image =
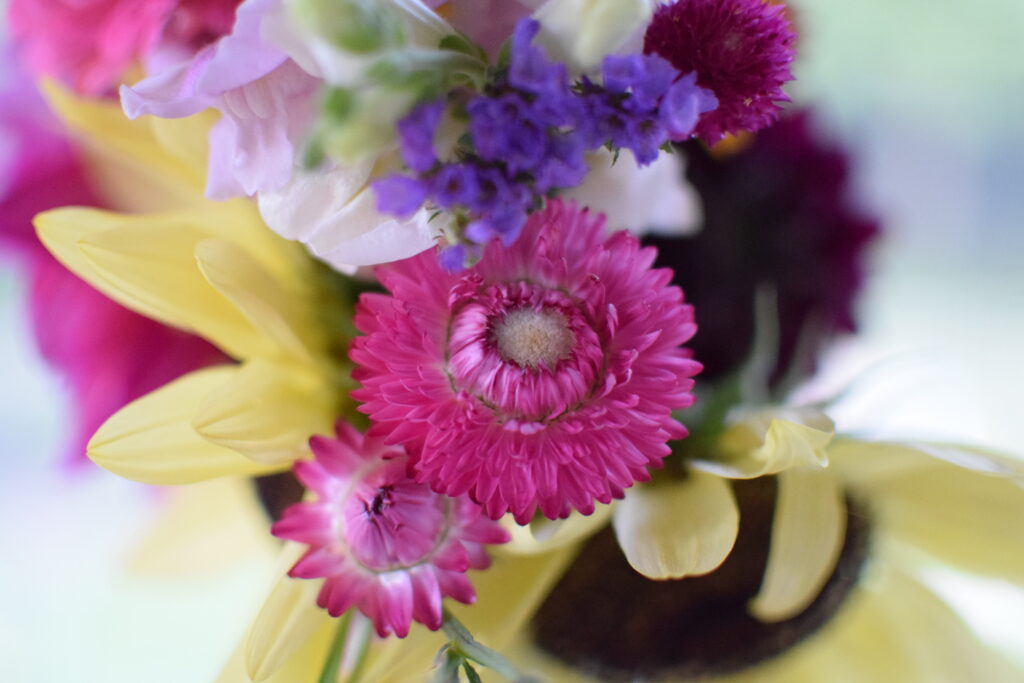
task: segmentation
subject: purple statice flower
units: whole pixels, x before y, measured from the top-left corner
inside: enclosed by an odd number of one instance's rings
[[[416,106],[398,125],[403,158],[415,177],[395,175],[376,183],[379,210],[404,216],[416,210],[423,199],[455,216],[455,235],[471,244],[484,245],[496,237],[508,245],[516,239],[531,212],[542,206],[549,193],[581,184],[588,171],[584,153],[603,147],[630,149],[640,166],[654,162],[665,143],[688,138],[700,115],[718,105],[711,92],[699,86],[694,78],[682,76],[668,61],[657,55],[608,56],[603,63],[603,85],[583,77],[579,83],[570,84],[565,65],[550,61],[542,48],[532,43],[540,27],[536,21],[527,19],[519,23],[511,39],[508,66],[483,92],[466,100],[463,111],[468,121],[468,136],[456,149],[454,161],[438,161],[433,141],[446,101],[438,100]],[[445,250],[443,258],[446,268],[474,251]]]
[[[398,123],[398,133],[403,159],[410,169],[418,173],[422,173],[431,170],[437,162],[437,155],[434,146],[434,137],[444,109],[444,100],[438,100],[418,105]]]
[[[531,43],[541,28],[539,22],[532,19],[524,19],[517,24],[510,41],[510,52],[508,74],[507,78],[510,85],[517,90],[537,96],[549,96],[562,97],[569,86],[567,71],[565,65],[551,62],[547,57],[542,48]]]
[[[393,174],[373,182],[373,188],[377,195],[377,205],[379,211],[404,218],[414,214],[426,200],[428,192],[426,185],[418,179],[398,174]]]
[[[680,141],[689,137],[701,113],[713,109],[718,103],[709,91],[698,86],[694,78],[677,79],[680,75],[667,61],[656,55],[607,56],[602,65],[603,86],[599,86],[585,79],[580,88],[587,105],[587,119],[582,126],[591,148],[607,145],[613,148],[631,149],[639,165],[647,165],[655,160],[662,145],[670,141]]]

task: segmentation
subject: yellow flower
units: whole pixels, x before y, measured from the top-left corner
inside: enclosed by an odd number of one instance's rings
[[[51,88],[51,97],[57,110],[89,146],[91,168],[118,206],[141,212],[128,214],[89,208],[63,208],[41,214],[35,221],[41,240],[64,265],[111,298],[146,316],[204,337],[239,362],[192,372],[123,408],[99,429],[87,449],[92,460],[114,473],[146,483],[181,484],[226,475],[252,475],[283,469],[306,453],[308,436],[329,429],[346,404],[348,374],[339,353],[349,306],[331,294],[324,268],[315,264],[300,246],[282,239],[265,227],[250,201],[211,202],[202,196],[206,118],[171,122],[127,121],[115,103],[82,102]]]
[[[643,680],[694,680],[739,683],[816,683],[820,681],[918,683],[1022,680],[1024,673],[979,642],[953,612],[915,577],[924,559],[945,562],[965,571],[1024,583],[1024,465],[989,454],[952,447],[867,443],[839,438],[828,450],[831,475],[851,508],[844,518],[840,557],[809,605],[785,619],[746,619],[743,624],[731,622],[747,604],[752,615],[764,610],[765,585],[817,572],[820,561],[812,532],[799,538],[805,548],[803,554],[794,550],[794,540],[779,540],[780,530],[749,512],[763,508],[766,478],[734,487],[743,509],[738,555],[704,578],[659,582],[618,580],[628,571],[607,531],[590,541],[532,619],[517,618],[517,636],[503,652],[523,671],[546,681]],[[380,681],[424,680],[431,661],[425,657],[415,664],[398,649],[389,667],[379,661]],[[661,637],[638,672],[610,666],[638,636],[631,629]],[[764,581],[736,593],[730,584],[757,577],[764,568]],[[781,480],[777,479],[775,524],[786,499]],[[500,591],[497,599],[513,610],[517,598],[513,591]],[[571,642],[573,666],[554,653]],[[753,566],[742,566],[767,548],[769,534],[772,549]],[[414,648],[427,635],[418,630],[409,637]],[[687,647],[687,637],[707,639]],[[538,634],[547,639],[546,649],[538,644]],[[481,601],[494,598],[480,591]]]

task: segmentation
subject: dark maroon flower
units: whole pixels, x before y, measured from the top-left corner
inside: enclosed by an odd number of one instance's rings
[[[789,66],[793,59],[795,36],[784,14],[785,6],[758,0],[681,0],[661,7],[656,11],[645,35],[644,52],[661,55],[683,74],[696,73],[698,86],[712,90],[719,103],[719,107],[701,116],[694,134],[713,145],[728,133],[759,130],[771,124],[781,110],[778,103],[789,100],[781,85],[793,79]]]
[[[675,280],[695,307],[698,331],[689,345],[704,366],[703,379],[714,380],[736,371],[750,353],[754,334],[754,295],[760,286],[775,291],[780,327],[778,358],[771,380],[776,384],[793,365],[800,374],[813,371],[816,352],[834,334],[855,331],[854,302],[863,282],[865,246],[880,232],[878,224],[851,204],[848,192],[848,159],[841,149],[824,144],[815,134],[811,114],[805,111],[788,117],[759,134],[749,147],[724,159],[709,153],[704,145],[692,141],[681,148],[687,156],[687,178],[700,194],[705,215],[704,226],[695,237],[650,237],[646,242],[659,248],[657,265],[675,268]]]

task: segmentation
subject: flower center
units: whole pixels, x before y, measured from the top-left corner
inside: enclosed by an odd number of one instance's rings
[[[782,654],[826,623],[840,609],[855,587],[868,552],[869,521],[863,508],[848,499],[847,535],[837,567],[815,602],[799,615],[780,623],[764,624],[748,614],[747,604],[758,593],[767,561],[776,491],[773,477],[732,482],[741,514],[741,524],[735,547],[723,565],[708,575],[672,581],[650,581],[628,566],[610,528],[592,538],[534,616],[532,625],[534,641],[542,650],[591,676],[607,681],[660,679],[665,676],[689,680],[730,674]]]
[[[572,346],[574,339],[564,315],[557,311],[548,309],[538,310],[524,308],[511,311],[494,327],[494,338],[501,357],[524,367],[536,368],[542,364],[552,369],[561,360],[567,357]]]

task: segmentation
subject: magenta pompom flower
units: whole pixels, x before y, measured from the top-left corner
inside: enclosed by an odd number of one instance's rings
[[[778,103],[790,100],[781,87],[793,78],[790,69],[794,54],[795,37],[784,14],[785,6],[760,0],[680,0],[657,9],[646,32],[644,43],[644,53],[655,53],[666,59],[683,74],[696,72],[698,86],[712,90],[719,103],[718,107],[702,116],[694,133],[709,143],[715,143],[728,133],[759,130],[769,125],[776,119],[781,108]]]
[[[692,404],[692,378],[701,368],[680,345],[695,333],[692,308],[684,304],[682,290],[669,285],[672,271],[650,269],[656,253],[625,232],[605,237],[604,217],[556,200],[529,217],[521,237],[509,248],[492,241],[479,264],[458,274],[445,272],[432,252],[378,268],[378,277],[392,295],[366,294],[358,306],[355,323],[366,336],[355,339],[351,353],[362,388],[353,393],[374,422],[370,432],[407,447],[413,476],[437,491],[452,495],[469,494],[494,519],[511,510],[519,524],[526,524],[538,510],[551,519],[567,516],[573,508],[589,515],[596,501],[608,503],[635,482],[649,479],[648,466],[658,466],[669,451],[668,440],[685,436],[685,428],[671,416],[672,411]]]
[[[479,507],[466,497],[454,498],[440,495],[407,477],[405,453],[399,448],[386,446],[382,440],[363,435],[346,423],[338,423],[336,439],[316,435],[309,441],[316,459],[295,464],[295,474],[317,499],[292,505],[272,528],[273,535],[311,546],[288,574],[301,579],[325,578],[317,603],[335,617],[355,606],[372,621],[381,638],[391,634],[406,637],[413,619],[435,630],[442,626],[442,598],[447,596],[467,604],[475,601],[475,593],[465,571],[490,566],[484,545],[509,541],[508,532],[482,515]]]

